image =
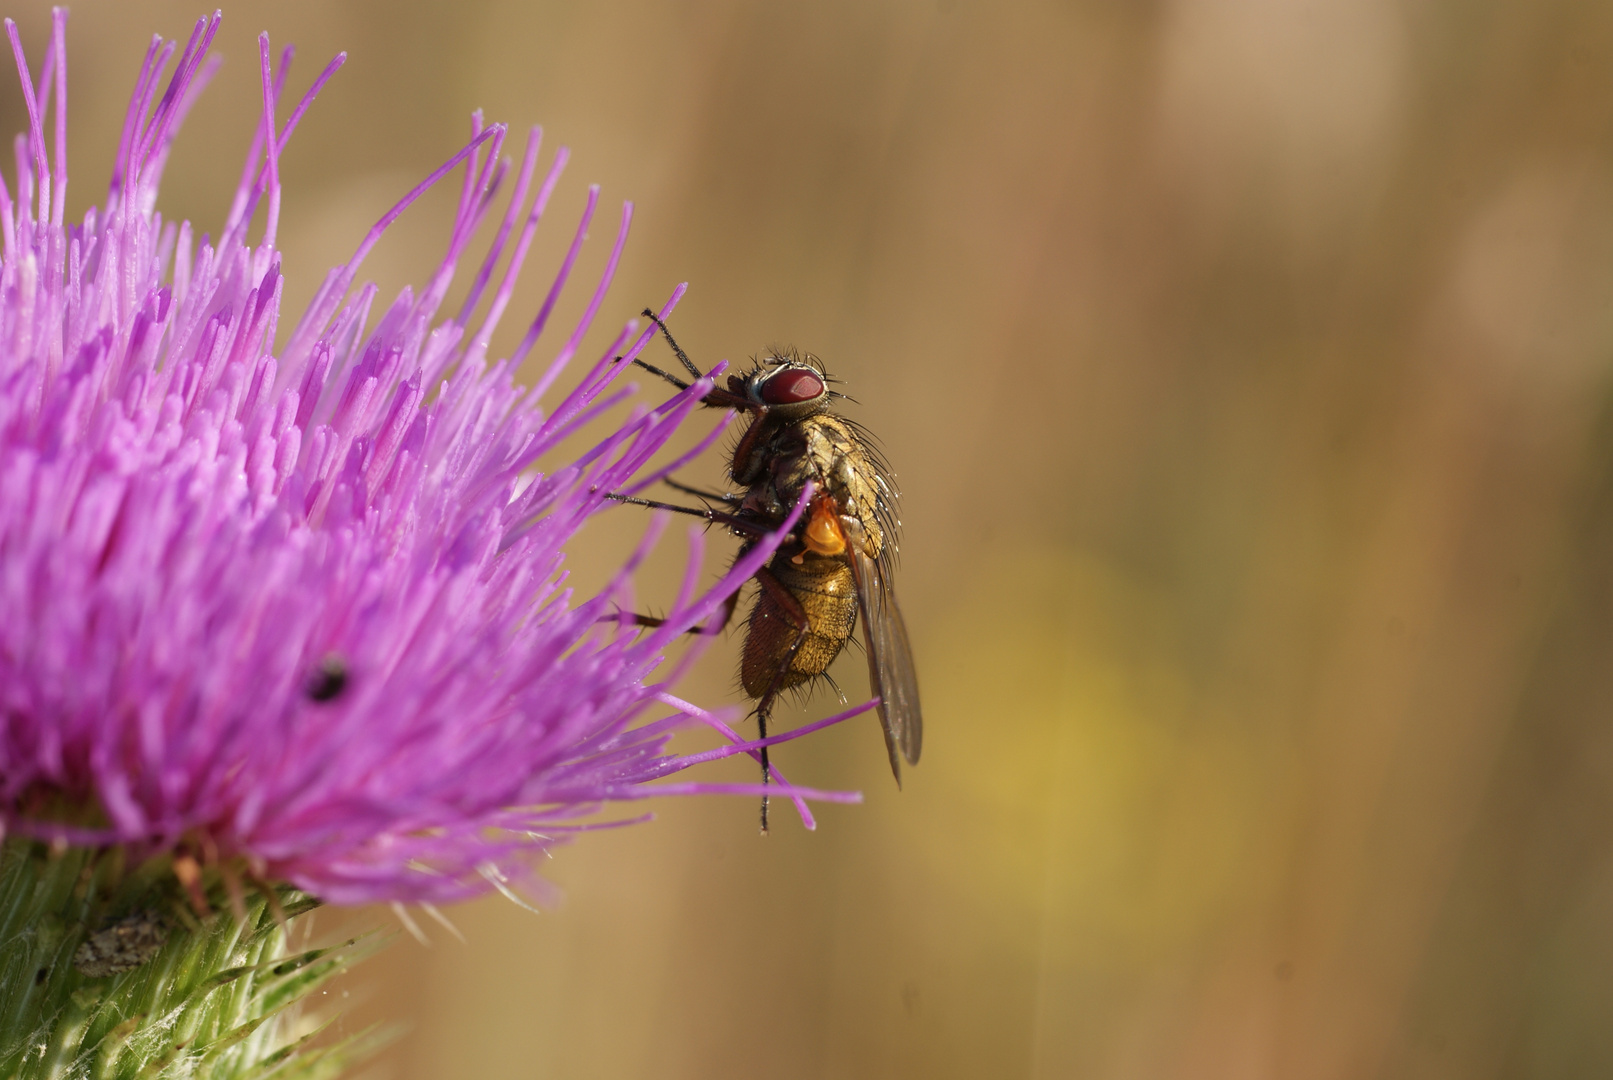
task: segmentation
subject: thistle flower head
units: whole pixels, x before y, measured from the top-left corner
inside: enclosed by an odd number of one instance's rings
[[[64,223],[66,56],[61,12],[36,81],[8,20],[31,129],[18,138],[15,190],[0,182],[0,820],[9,830],[61,843],[120,846],[298,886],[329,901],[450,900],[522,882],[529,856],[604,801],[721,785],[643,786],[694,761],[667,753],[667,737],[690,719],[723,725],[670,693],[679,668],[662,660],[668,642],[707,619],[774,549],[761,543],[708,592],[697,589],[698,537],[685,586],[659,630],[630,634],[606,618],[656,529],[610,587],[583,599],[566,590],[562,549],[615,492],[653,482],[652,460],[710,387],[710,379],[610,427],[603,419],[629,393],[619,379],[654,330],[627,324],[566,395],[548,398],[599,313],[628,232],[630,204],[586,309],[527,389],[512,377],[542,341],[598,204],[594,189],[543,304],[509,357],[490,359],[489,346],[567,156],[563,148],[540,177],[536,128],[517,163],[501,158],[507,129],[474,119],[471,141],[378,223],[349,262],[332,270],[295,326],[281,320],[279,155],[339,56],[293,109],[281,100],[290,51],[276,68],[261,38],[262,116],[230,214],[212,238],[156,212],[158,184],[182,120],[214,70],[207,56],[220,19],[202,19],[185,46],[154,40],[137,79],[105,204]],[[423,285],[378,309],[373,285],[355,287],[361,263],[388,223],[428,186],[458,174],[461,193],[444,257]],[[553,461],[560,440],[595,427],[603,433],[575,460]],[[464,263],[474,276],[462,306],[445,313],[448,284]]]

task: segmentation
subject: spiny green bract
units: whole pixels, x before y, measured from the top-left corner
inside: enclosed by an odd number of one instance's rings
[[[238,918],[218,882],[208,892],[216,910],[200,919],[177,887],[167,859],[153,860],[126,873],[119,851],[59,850],[14,838],[0,848],[0,1077],[100,1080],[186,1078],[312,1078],[332,1076],[382,1040],[378,1032],[323,1039],[320,1018],[298,1007],[300,1002],[376,947],[377,939],[351,940],[324,948],[291,948],[286,938],[299,936],[299,918],[318,903],[290,888],[240,897]],[[90,978],[74,968],[74,953],[98,928],[157,897],[172,928],[164,945],[147,963],[108,978]]]

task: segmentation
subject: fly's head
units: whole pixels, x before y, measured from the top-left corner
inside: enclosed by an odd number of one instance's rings
[[[799,420],[828,411],[834,398],[839,396],[829,389],[830,380],[815,357],[810,354],[798,355],[792,351],[789,355],[771,354],[759,360],[750,372],[743,376],[735,375],[728,378],[729,391],[746,398],[755,405],[766,409],[771,416],[788,421]]]

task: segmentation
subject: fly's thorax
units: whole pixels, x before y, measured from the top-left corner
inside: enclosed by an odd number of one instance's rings
[[[882,514],[889,486],[883,482],[877,457],[865,446],[853,424],[831,412],[791,420],[769,415],[760,421],[764,426],[741,468],[734,469],[734,479],[748,487],[740,513],[754,521],[780,523],[787,517],[809,484],[821,495],[831,496],[841,517],[854,523],[858,548],[877,559],[888,545]],[[803,541],[812,519],[804,517],[796,533]]]
[[[850,424],[840,417],[828,415],[812,419],[805,434],[806,455],[812,462],[815,481],[821,489],[834,497],[843,521],[849,521],[857,535],[847,537],[872,557],[877,557],[884,548],[886,538],[878,517],[881,487],[877,464]]]

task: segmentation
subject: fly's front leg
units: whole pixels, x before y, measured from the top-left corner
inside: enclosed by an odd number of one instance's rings
[[[795,631],[794,638],[781,660],[757,706],[758,738],[765,741],[770,712],[789,672],[795,657],[806,640],[810,627],[810,621],[804,609],[792,593],[767,568],[762,568],[754,575],[758,585],[777,606],[786,621]],[[768,747],[762,746],[760,750],[764,786],[770,783],[770,767]],[[769,797],[764,794],[761,801],[760,820],[762,834],[768,833]]]
[[[703,376],[700,369],[692,362],[673,337],[669,329],[661,318],[652,308],[647,307],[641,312],[642,316],[651,320],[659,329],[680,363],[697,379]]]
[[[663,320],[651,308],[645,308],[642,315],[652,320],[659,329],[683,367],[697,380],[703,377],[702,373],[676,342]],[[730,390],[714,388],[701,401],[708,406],[746,410],[755,406],[747,398]],[[688,389],[691,384],[666,371],[639,359],[634,359],[634,364],[667,381],[681,390]],[[620,362],[624,357],[618,356],[615,361]]]
[[[734,483],[743,486],[750,486],[762,478],[767,460],[760,452],[764,434],[772,425],[767,424],[768,408],[762,405],[751,405],[752,420],[736,446],[731,456],[730,475]]]

